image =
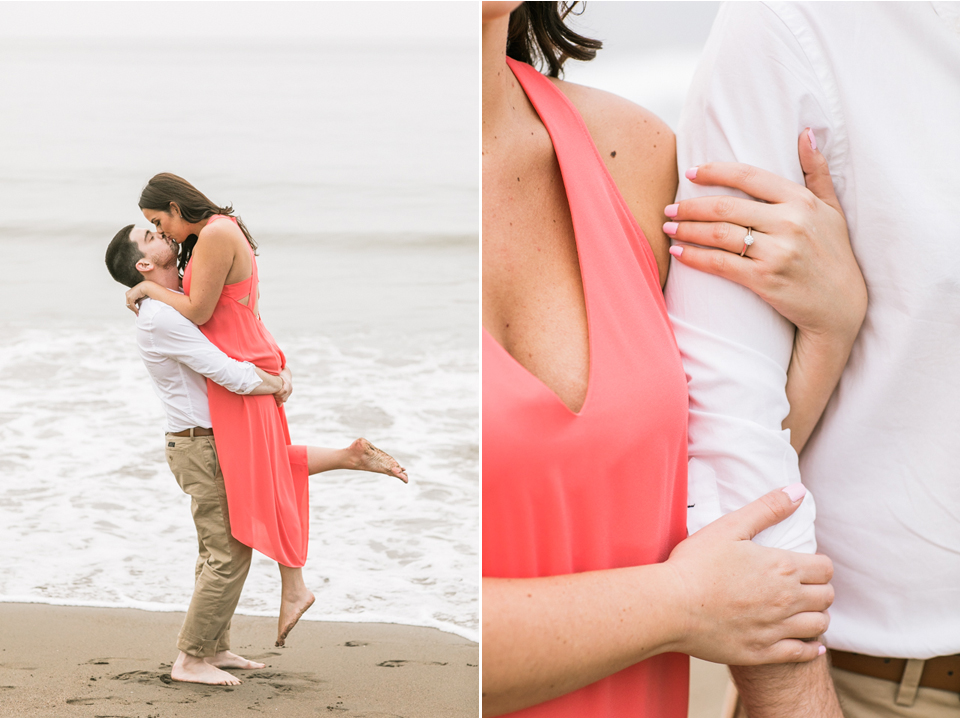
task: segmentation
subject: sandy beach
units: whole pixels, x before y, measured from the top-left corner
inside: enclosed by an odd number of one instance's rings
[[[170,664],[176,656],[175,641],[184,614],[118,609],[0,603],[0,717],[178,718],[250,715],[247,711],[297,717],[327,715],[373,718],[473,718],[479,714],[479,645],[440,630],[394,624],[301,622],[290,636],[287,649],[275,649],[276,620],[238,615],[233,622],[233,650],[267,665],[263,670],[235,671],[244,684],[236,687],[215,687],[171,682]]]

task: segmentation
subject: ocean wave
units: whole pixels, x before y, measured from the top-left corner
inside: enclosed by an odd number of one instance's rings
[[[133,327],[89,324],[26,329],[0,346],[0,477],[0,541],[5,548],[0,560],[0,600],[119,606],[156,610],[183,610],[191,595],[197,545],[187,497],[179,490],[163,458],[163,413],[134,347]],[[285,339],[284,350],[296,373],[294,395],[287,408],[293,442],[342,447],[361,434],[399,459],[411,476],[410,486],[378,475],[339,471],[314,476],[311,481],[311,540],[304,578],[318,598],[309,619],[387,622],[436,627],[478,641],[479,615],[477,353],[436,341],[429,353],[409,349],[395,354],[355,339],[348,342],[307,335]],[[275,615],[279,600],[279,575],[275,563],[256,553],[238,611],[250,615]]]

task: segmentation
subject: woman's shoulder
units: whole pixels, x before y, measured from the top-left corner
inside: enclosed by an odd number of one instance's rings
[[[630,150],[649,157],[675,158],[674,132],[660,118],[650,111],[624,98],[609,92],[561,80],[550,79],[575,106],[582,117],[601,153],[606,155],[605,148],[620,154],[617,145],[624,151]]]
[[[227,215],[215,215],[207,219],[207,223],[200,231],[198,238],[207,239],[229,239],[244,238],[243,233],[233,218]]]
[[[560,80],[551,80],[578,110],[610,174],[648,240],[657,259],[662,285],[666,279],[666,270],[669,265],[669,239],[662,231],[664,207],[674,201],[678,180],[675,136],[672,130],[652,112],[624,98],[608,92]]]

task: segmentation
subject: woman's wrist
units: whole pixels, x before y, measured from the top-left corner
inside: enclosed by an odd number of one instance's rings
[[[819,420],[848,360],[857,334],[849,330],[832,333],[806,333],[798,329],[788,372],[786,391],[790,409],[781,426],[791,431],[791,443],[797,453],[801,452]]]
[[[665,630],[664,641],[656,653],[676,652],[690,654],[696,649],[689,640],[698,634],[698,608],[703,604],[701,587],[696,583],[696,577],[688,577],[668,561],[657,566],[663,570],[660,581],[663,598],[661,605],[666,612],[663,623]]]
[[[159,299],[161,292],[165,292],[167,291],[158,284],[149,280],[144,280],[140,285],[143,295],[152,299]]]
[[[828,331],[822,332],[805,331],[798,328],[794,343],[794,354],[789,372],[793,373],[795,365],[797,369],[822,370],[829,367],[835,371],[836,366],[841,369],[846,363],[858,333],[860,324],[839,326]],[[839,377],[838,372],[835,377],[825,376],[820,378],[836,381]]]

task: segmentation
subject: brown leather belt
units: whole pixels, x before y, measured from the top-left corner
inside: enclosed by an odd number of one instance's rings
[[[906,659],[876,657],[838,650],[830,649],[829,654],[832,665],[837,668],[862,675],[900,683],[907,663]],[[960,654],[932,658],[925,661],[919,685],[925,687],[960,693]]]
[[[188,437],[209,436],[213,436],[213,430],[209,428],[193,427],[194,428],[187,429],[180,432],[170,432],[169,435],[179,437]]]

